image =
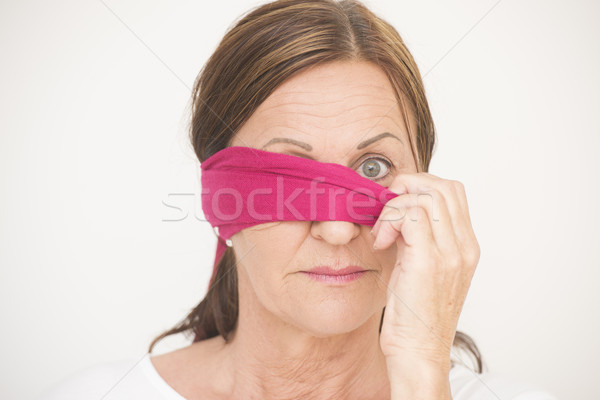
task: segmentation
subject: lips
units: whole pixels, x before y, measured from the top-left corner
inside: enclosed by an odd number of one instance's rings
[[[358,266],[350,266],[340,269],[334,269],[328,266],[319,266],[306,271],[307,272],[318,275],[338,276],[347,275],[359,272],[363,272],[366,270]]]

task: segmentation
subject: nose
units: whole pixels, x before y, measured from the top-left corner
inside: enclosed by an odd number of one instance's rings
[[[360,228],[359,224],[346,221],[312,221],[311,229],[311,233],[315,238],[324,240],[333,245],[342,245],[350,242],[360,234]]]

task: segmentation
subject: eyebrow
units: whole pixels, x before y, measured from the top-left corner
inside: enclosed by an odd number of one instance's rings
[[[261,149],[263,149],[272,144],[279,143],[287,143],[295,145],[300,147],[308,151],[312,151],[312,147],[310,144],[293,139],[289,138],[273,138],[266,143]],[[357,147],[357,149],[361,149],[373,143],[374,142],[387,137],[395,138],[402,143],[402,140],[396,136],[388,132],[384,132],[372,138],[366,140],[360,143]]]
[[[263,149],[272,144],[279,143],[287,143],[295,145],[300,147],[306,150],[307,151],[312,151],[312,147],[310,144],[295,140],[296,139],[286,138],[273,138],[262,147],[261,149]]]

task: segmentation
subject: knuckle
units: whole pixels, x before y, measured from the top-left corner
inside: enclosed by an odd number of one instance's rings
[[[399,194],[406,193],[406,186],[403,182],[402,184],[402,179],[398,179],[399,177],[400,176],[396,176],[394,180],[390,186],[387,188],[392,192]]]
[[[388,221],[392,222],[399,221],[403,219],[405,215],[405,209],[403,208],[400,208],[396,209],[390,210],[388,217]]]
[[[413,213],[408,215],[412,217],[411,219],[416,222],[422,224],[429,223],[429,220],[428,213],[425,206],[421,205],[417,205],[419,206],[412,207],[411,209]]]
[[[446,199],[438,189],[432,189],[428,191],[421,193],[416,200],[418,205],[424,207],[428,209],[432,209],[435,207],[442,207],[446,205]]]
[[[444,191],[450,194],[454,193],[457,189],[455,182],[457,182],[458,181],[450,180],[444,180],[441,185],[443,187]]]
[[[436,199],[440,197],[440,191],[434,188],[430,188],[430,189],[420,191],[419,193],[415,193],[414,196],[415,199],[425,198],[430,197],[428,198]]]
[[[394,178],[394,179],[391,186],[390,184],[390,191],[392,187],[402,187],[404,186],[403,182],[408,178],[406,177],[412,175],[404,172],[402,173],[398,173]]]
[[[480,261],[481,251],[480,247],[476,242],[475,245],[473,249],[471,261],[474,263],[472,264],[476,264]]]
[[[384,210],[380,216],[380,220],[383,222],[393,222],[402,219],[403,213],[403,208],[399,207],[391,207],[389,208]]]
[[[411,209],[418,218],[420,219],[427,216],[427,212],[426,211],[423,207],[422,205],[419,205],[411,207]]]
[[[470,246],[468,248],[465,256],[467,263],[471,266],[475,266],[478,264],[480,257],[480,249],[479,245],[475,242]]]
[[[459,189],[457,190],[464,192],[464,184],[461,182],[457,180],[452,180],[451,182],[455,189]]]

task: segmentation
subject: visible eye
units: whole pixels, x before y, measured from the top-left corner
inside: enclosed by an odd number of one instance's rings
[[[359,167],[359,174],[369,179],[376,181],[383,179],[387,176],[391,167],[391,163],[383,158],[374,157],[376,158],[367,158]]]

